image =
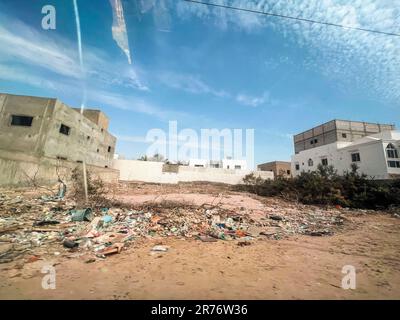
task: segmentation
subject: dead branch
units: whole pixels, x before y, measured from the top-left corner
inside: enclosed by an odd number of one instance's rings
[[[27,174],[25,170],[21,168],[21,170],[27,180],[28,185],[33,186],[31,187],[43,189],[49,192],[54,196],[56,195],[54,191],[50,188],[39,184],[37,181],[36,177],[38,173],[39,169],[38,167],[33,176],[34,177],[31,177]]]

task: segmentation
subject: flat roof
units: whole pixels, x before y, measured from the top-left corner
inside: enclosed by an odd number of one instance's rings
[[[289,161],[272,161],[270,162],[269,162],[258,164],[258,166],[262,165],[275,164],[279,163],[284,164],[291,164],[291,162]]]
[[[308,129],[296,134],[293,135],[296,136],[297,136],[309,131],[313,129],[327,124],[333,122],[341,121],[346,122],[352,122],[359,123],[376,125],[391,126],[395,129],[395,124],[393,123],[390,124],[388,123],[370,122],[357,120],[350,120],[336,119],[336,118],[318,125],[316,125]]]

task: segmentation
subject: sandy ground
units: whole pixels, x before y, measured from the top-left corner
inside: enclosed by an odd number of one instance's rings
[[[0,299],[400,299],[400,220],[383,214],[356,214],[351,216],[352,226],[332,236],[322,237],[298,236],[283,240],[272,240],[262,239],[254,241],[249,246],[238,246],[236,241],[222,241],[207,243],[196,240],[169,238],[153,238],[140,240],[136,244],[120,254],[110,256],[106,260],[86,263],[87,257],[83,256],[72,258],[48,255],[40,260],[22,265],[10,263],[0,265]],[[221,205],[237,208],[241,206],[252,209],[257,213],[264,208],[260,200],[248,195],[226,195],[218,197],[218,192],[207,196],[178,193],[170,192],[167,199],[188,201],[199,205],[219,200]],[[356,290],[341,289],[342,268],[346,265],[353,265],[356,269]],[[42,265],[54,265],[56,272],[56,289],[42,289]],[[159,192],[153,194],[122,196],[125,201],[138,202],[153,200]],[[166,253],[155,253],[150,250],[156,243],[170,246]]]

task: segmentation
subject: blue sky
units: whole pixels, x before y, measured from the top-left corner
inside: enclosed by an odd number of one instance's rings
[[[86,82],[88,107],[101,108],[110,118],[110,132],[118,137],[117,152],[131,158],[136,158],[145,153],[148,146],[144,140],[148,130],[154,128],[168,129],[168,120],[178,120],[178,129],[225,128],[255,128],[255,163],[290,159],[293,149],[292,135],[334,118],[400,124],[400,38],[297,22],[254,14],[209,7],[177,0],[122,0],[132,64],[112,35],[113,9],[109,0],[77,0],[80,14],[85,74],[83,81],[79,63],[73,0],[42,1],[0,0],[0,92],[55,97],[74,107],[80,106],[82,101],[82,87]],[[242,0],[214,0],[212,2],[348,25],[400,33],[400,10],[395,1],[351,0],[307,0],[301,1],[275,0],[246,1]],[[47,4],[54,5],[57,13],[56,31],[41,29],[42,7]]]

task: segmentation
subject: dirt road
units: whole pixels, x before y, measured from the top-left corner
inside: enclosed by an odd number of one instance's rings
[[[25,264],[22,268],[18,269],[11,263],[0,265],[0,299],[320,299],[400,299],[400,220],[386,215],[362,215],[351,218],[357,227],[329,237],[298,236],[285,240],[258,240],[247,246],[238,246],[236,241],[222,241],[206,243],[195,240],[182,240],[170,238],[146,239],[140,241],[125,252],[110,257],[103,261],[85,263],[86,256],[70,259],[60,257],[48,258]],[[56,290],[44,290],[41,285],[43,276],[41,267],[55,263],[56,277]],[[353,265],[356,269],[356,290],[341,289],[342,269],[344,265]],[[153,253],[150,248],[159,243],[169,246],[169,251],[164,253]]]

